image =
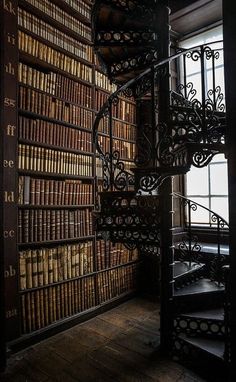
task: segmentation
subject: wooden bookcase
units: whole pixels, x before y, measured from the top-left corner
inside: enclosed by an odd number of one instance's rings
[[[92,139],[92,126],[95,115],[114,88],[99,68],[93,54],[91,39],[90,10],[91,2],[87,0],[74,1],[70,0],[11,0],[2,2],[1,20],[4,26],[1,38],[6,48],[1,51],[1,143],[3,150],[1,154],[1,200],[3,207],[1,217],[1,242],[3,250],[1,261],[1,284],[5,292],[1,297],[1,305],[5,304],[6,317],[0,317],[8,348],[15,350],[92,316],[132,295],[136,291],[140,260],[137,252],[132,252],[118,244],[114,246],[95,236],[92,225],[92,214],[95,198],[95,165],[99,163],[93,154]],[[114,147],[119,149],[128,169],[134,165],[130,159],[135,149],[135,102],[121,98],[114,120]],[[107,126],[103,125],[99,134],[105,148],[109,144]],[[2,354],[6,350],[3,343]]]

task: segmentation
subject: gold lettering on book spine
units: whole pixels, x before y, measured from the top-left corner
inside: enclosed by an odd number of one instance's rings
[[[4,202],[7,203],[14,203],[15,200],[14,191],[4,191]]]
[[[16,127],[17,126],[8,124],[6,127],[6,135],[9,136],[15,136]]]
[[[4,274],[5,278],[15,277],[16,275],[16,269],[11,265],[10,264],[7,270],[6,268]]]
[[[4,239],[13,238],[15,237],[15,231],[13,230],[5,230],[3,233],[3,235]]]
[[[12,3],[12,1],[3,0],[3,6],[4,10],[15,16],[16,16],[16,10]]]

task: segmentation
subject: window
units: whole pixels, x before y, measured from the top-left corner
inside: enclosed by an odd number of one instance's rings
[[[187,183],[186,196],[192,200],[214,211],[228,221],[228,191],[227,168],[227,162],[223,154],[219,155],[216,155],[208,166],[201,168],[192,167],[187,176]],[[222,27],[218,27],[206,32],[198,35],[192,38],[186,40],[181,43],[181,47],[188,48],[207,43],[214,42],[212,49],[217,49],[222,48],[221,43],[217,42],[222,39]],[[201,91],[201,83],[200,70],[201,72],[200,60],[196,61],[189,59],[186,63],[187,82],[193,82],[193,87],[197,92],[195,97],[200,101],[202,100]],[[206,210],[198,207],[196,211],[192,211],[192,223],[202,225],[214,226],[214,222],[211,221],[211,214]],[[220,86],[222,92],[224,95],[224,76],[223,51],[215,65],[215,83]],[[212,63],[210,59],[206,64],[205,81],[205,87],[207,91],[213,88],[212,73]],[[221,102],[224,103],[224,97]]]
[[[228,194],[227,171],[227,162],[224,155],[220,154],[215,156],[208,166],[199,169],[199,168],[192,167],[187,176],[187,197],[196,202],[212,210],[228,221]],[[197,208],[197,210],[192,212],[192,222],[195,224],[214,225],[211,219],[211,215],[206,209]]]

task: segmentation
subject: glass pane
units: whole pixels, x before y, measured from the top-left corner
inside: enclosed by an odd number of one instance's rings
[[[186,73],[188,74],[199,73],[201,70],[201,66],[200,57],[198,58],[197,52],[194,56],[195,59],[197,59],[196,61],[191,58],[191,57],[186,59]]]
[[[188,172],[187,177],[187,194],[188,196],[195,195],[208,195],[209,193],[208,173],[208,169],[207,167],[201,168],[192,167],[190,171]]]
[[[211,210],[217,213],[218,214],[228,222],[228,198],[226,197],[215,197],[211,198]]]
[[[211,195],[228,195],[228,183],[227,168],[227,164],[225,163],[215,163],[210,165],[210,179]]]
[[[192,83],[193,85],[193,89],[197,90],[196,91],[196,96],[195,94],[194,99],[198,99],[201,103],[202,98],[201,89],[202,89],[201,84],[201,77],[199,73],[192,75],[187,77],[186,79],[187,83]]]
[[[218,154],[214,156],[211,162],[212,163],[219,162],[223,162],[227,163],[227,161],[224,155],[225,154]]]
[[[197,207],[195,211],[192,208],[191,211],[191,220],[192,224],[209,224],[209,211],[205,210],[204,208],[200,206],[195,206]],[[192,200],[208,208],[209,208],[209,199],[207,198],[189,198]],[[189,218],[187,215],[187,219],[189,220]]]
[[[212,29],[185,40],[181,42],[181,46],[187,48],[193,47],[204,43],[208,43],[209,42],[222,40],[223,36],[222,26],[217,27]],[[220,44],[213,44],[214,48],[218,48],[222,46],[222,43],[218,43]]]

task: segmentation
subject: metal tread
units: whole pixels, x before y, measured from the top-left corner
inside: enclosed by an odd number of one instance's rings
[[[189,266],[188,262],[175,261],[173,271],[174,276],[174,280],[178,280],[177,279],[185,276],[200,270],[201,268],[202,270],[205,266],[205,264],[204,264],[193,262]]]
[[[181,313],[181,317],[187,317],[201,319],[213,320],[220,321],[224,321],[224,311],[223,307],[221,308],[219,308],[206,310],[186,312],[182,314]]]
[[[203,278],[202,279],[195,281],[193,284],[185,286],[181,289],[177,290],[174,291],[174,297],[192,296],[196,295],[200,295],[212,293],[217,293],[224,292],[225,288],[223,285],[218,285],[214,282],[209,279]]]
[[[218,358],[219,359],[223,360],[224,358],[225,344],[224,340],[217,339],[213,339],[197,337],[190,337],[192,338],[187,337],[183,334],[180,334],[179,337],[180,338],[184,341],[193,346]]]

